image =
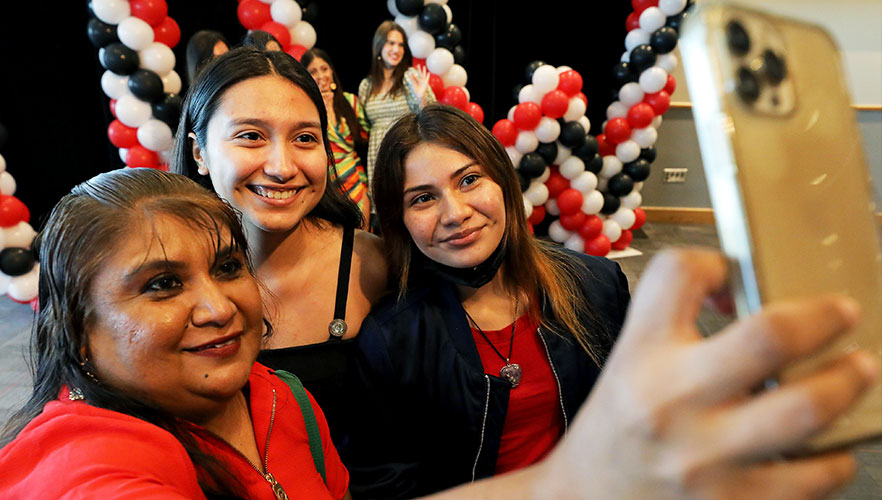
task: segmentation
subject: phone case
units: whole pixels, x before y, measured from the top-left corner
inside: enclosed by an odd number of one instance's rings
[[[684,67],[703,163],[723,252],[736,262],[733,283],[739,317],[757,311],[763,303],[833,292],[844,293],[860,301],[863,314],[860,324],[847,336],[820,355],[785,370],[778,379],[794,378],[839,354],[860,347],[882,357],[882,255],[871,193],[870,178],[837,47],[831,37],[819,26],[718,2],[700,4],[683,25],[680,41]],[[878,383],[854,410],[808,444],[809,451],[828,449],[882,434],[882,387]]]

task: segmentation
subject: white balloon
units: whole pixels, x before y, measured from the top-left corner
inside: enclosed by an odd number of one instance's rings
[[[466,96],[467,100],[467,101],[471,101],[470,94],[469,90],[464,86],[461,86],[462,89]]]
[[[645,93],[638,82],[629,82],[620,88],[618,97],[620,102],[625,105],[628,109],[632,106],[644,100]]]
[[[644,187],[644,182],[635,182],[634,185],[633,191],[631,192],[635,192],[640,193],[642,190],[643,185]]]
[[[629,107],[620,101],[615,101],[608,106],[606,113],[607,119],[610,119],[618,117],[626,117]],[[605,126],[601,128],[602,130]]]
[[[560,124],[557,120],[544,116],[540,120],[539,124],[534,131],[535,134],[539,141],[545,143],[550,143],[556,141],[560,133]]]
[[[167,149],[159,152],[159,163],[168,165],[171,163],[171,159],[173,155],[172,149]]]
[[[164,75],[173,70],[175,63],[175,56],[171,48],[160,42],[153,42],[150,46],[138,52],[139,56],[139,63],[140,67],[153,71],[158,75]]]
[[[582,211],[589,215],[595,215],[599,213],[604,204],[604,196],[600,191],[596,190],[587,193],[583,193],[583,198]]]
[[[557,71],[559,75],[560,74],[566,71],[572,70],[572,68],[564,65],[565,66],[561,66],[557,67]]]
[[[558,152],[553,164],[559,165],[568,159],[572,154],[571,149],[563,145],[559,142],[557,142]]]
[[[549,194],[547,186],[543,183],[534,180],[530,184],[528,188],[524,193],[524,197],[530,201],[535,206],[539,206],[545,204],[548,199]]]
[[[661,12],[667,16],[672,16],[680,13],[685,7],[687,3],[687,0],[659,0],[658,7]]]
[[[638,192],[636,190],[632,190],[629,194],[625,196],[620,198],[621,202],[621,206],[627,208],[632,209],[638,208],[642,203],[642,195]]]
[[[443,8],[446,14],[446,20],[447,18],[446,24],[450,24],[452,21],[452,11],[450,7],[445,3],[445,4],[442,4],[442,8]]]
[[[453,64],[446,73],[442,75],[442,80],[445,86],[454,86],[465,87],[467,82],[467,72],[461,65]],[[431,40],[434,46],[434,39]]]
[[[130,6],[128,0],[92,0],[92,10],[97,18],[106,24],[117,25],[123,20],[131,15]]]
[[[442,47],[434,49],[426,59],[426,68],[432,73],[440,76],[448,72],[454,64],[454,57],[451,51]]]
[[[161,121],[156,119],[150,119],[138,128],[137,133],[138,142],[147,149],[157,152],[170,149],[173,143],[173,135],[171,130],[168,125]]]
[[[258,0],[261,1],[262,3],[269,4],[274,3],[272,2],[276,0]]]
[[[662,115],[658,115],[653,118],[651,125],[651,126],[657,130],[661,125],[663,121]]]
[[[550,176],[551,172],[550,168],[546,166],[545,170],[543,172],[540,176],[535,178],[534,181],[544,183]]]
[[[418,30],[411,35],[409,35],[408,44],[413,57],[418,58],[427,58],[435,48],[435,39],[428,33],[422,30]]]
[[[13,226],[1,230],[4,234],[4,242],[3,247],[14,247],[29,248],[37,233],[36,232],[29,223],[22,221]]]
[[[574,179],[571,180],[570,187],[576,189],[585,195],[590,193],[595,190],[598,184],[598,180],[595,174],[589,171],[584,171]]]
[[[666,19],[666,15],[657,7],[649,7],[642,12],[639,17],[639,22],[640,28],[644,30],[648,33],[652,33],[665,25]]]
[[[643,71],[639,78],[639,83],[644,92],[650,94],[658,92],[664,88],[667,82],[667,72],[658,66],[653,66]]]
[[[146,22],[139,18],[133,16],[129,16],[121,21],[117,27],[117,35],[121,42],[128,47],[136,51],[140,51],[149,47],[154,41],[154,35],[153,28]]]
[[[505,149],[513,165],[518,165],[521,158],[522,158],[523,154],[517,151],[514,146],[509,146],[505,148]]]
[[[301,20],[291,28],[289,30],[291,37],[291,43],[293,44],[300,45],[308,49],[312,48],[315,45],[317,36],[314,28],[308,21]]]
[[[621,160],[615,156],[611,155],[603,156],[603,166],[599,174],[600,174],[601,178],[608,178],[619,173],[623,169],[623,164]]]
[[[610,216],[610,219],[614,221],[619,225],[621,229],[626,230],[633,226],[636,221],[636,217],[635,213],[631,209],[624,207],[620,207],[617,211]]]
[[[597,190],[602,193],[607,191],[608,182],[608,178],[606,177],[599,177],[598,179],[598,183]]]
[[[11,298],[20,302],[28,302],[37,297],[38,287],[39,265],[37,262],[29,272],[23,275],[14,277],[10,280],[7,290],[7,295]]]
[[[626,50],[631,51],[636,47],[640,45],[649,44],[650,40],[650,33],[642,29],[639,28],[631,30],[626,36],[625,39],[625,44]]]
[[[105,49],[106,48],[102,47],[98,49],[98,60],[103,69],[107,69],[107,67],[104,62],[104,57]]]
[[[616,157],[623,163],[628,163],[639,158],[641,152],[641,148],[639,144],[633,140],[627,140],[616,145]]]
[[[448,0],[425,0],[425,4],[436,3],[442,5],[446,5],[448,2]]]
[[[567,110],[563,117],[565,121],[573,121],[578,120],[579,117],[584,116],[586,109],[586,105],[584,101],[578,97],[572,97],[569,101]]]
[[[534,151],[539,146],[539,141],[536,135],[533,131],[521,130],[518,134],[515,145],[515,149],[522,154],[525,154]]]
[[[182,86],[182,82],[180,77],[176,71],[173,70],[166,74],[161,77],[164,92],[168,93],[172,93],[179,94],[181,90]]]
[[[142,125],[152,117],[152,109],[150,104],[137,98],[131,94],[120,97],[117,101],[115,109],[117,117],[124,125],[136,128]]]
[[[0,194],[7,195],[13,195],[16,190],[16,182],[12,175],[8,172],[4,171],[5,172],[0,172]]]
[[[559,220],[555,220],[549,225],[548,232],[550,238],[554,241],[558,243],[563,243],[567,241],[567,240],[574,234],[567,230],[560,224]]]
[[[104,72],[101,78],[100,84],[103,92],[112,99],[118,99],[123,96],[130,95],[130,91],[128,89],[128,76],[118,75],[108,70]]]
[[[387,0],[387,8],[392,16],[395,17],[401,16],[400,10],[399,12],[396,4],[396,0]]]
[[[672,53],[666,53],[658,56],[656,60],[656,65],[660,67],[670,74],[673,70],[678,66],[678,60],[676,56]]]
[[[120,148],[119,151],[119,156],[122,162],[125,163],[128,152],[128,148]]]
[[[653,146],[657,140],[658,134],[655,128],[654,129],[651,125],[644,128],[632,130],[631,140],[635,142],[642,148],[647,148]]]
[[[528,199],[524,198],[522,198],[524,207],[525,215],[526,218],[529,218],[532,214],[534,206],[533,205]]]
[[[590,132],[590,122],[587,116],[583,115],[584,116],[579,117],[578,122],[582,125],[584,130],[586,131],[587,136]]]
[[[585,166],[583,161],[578,156],[571,156],[560,165],[559,170],[561,175],[568,180],[572,180],[576,178],[584,172],[585,172]]]
[[[294,0],[273,0],[270,10],[273,21],[280,23],[290,29],[300,22],[302,18],[302,10],[300,5]]]
[[[546,214],[553,216],[560,216],[560,211],[556,199],[548,199],[545,204]]]
[[[630,51],[627,51],[626,49],[620,58],[620,61],[623,62],[629,62],[630,60]]]
[[[518,95],[518,99],[519,103],[529,102],[533,102],[537,104],[541,105],[542,94],[539,93],[532,84],[527,84],[521,88]]]
[[[513,105],[509,110],[507,114],[507,119],[513,122],[514,120],[514,113],[516,109],[517,105]]]
[[[621,236],[622,232],[622,227],[615,221],[610,219],[606,219],[603,223],[603,228],[602,233],[606,235],[609,238],[610,242],[614,242],[618,240]]]
[[[566,248],[576,252],[584,252],[585,246],[584,240],[577,232],[572,234],[564,243],[564,245]]]
[[[419,28],[417,16],[409,16],[399,15],[395,17],[395,22],[400,25],[405,32],[409,38],[415,33],[420,30]]]
[[[559,75],[555,67],[548,64],[541,66],[534,71],[532,78],[532,83],[537,92],[542,95],[552,90],[556,89],[559,83]]]
[[[5,158],[1,155],[0,156],[0,172],[5,172],[6,168],[6,162]]]

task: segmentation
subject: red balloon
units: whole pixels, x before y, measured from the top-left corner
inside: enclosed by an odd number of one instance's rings
[[[643,128],[650,125],[655,116],[654,110],[649,104],[642,102],[632,105],[627,114],[627,120],[631,128],[634,129]]]
[[[29,211],[25,204],[15,197],[11,195],[4,195],[0,194],[0,226],[5,228],[14,226],[21,222],[28,222],[30,217]]]
[[[564,191],[570,188],[570,181],[560,174],[557,168],[552,167],[549,177],[545,182],[545,184],[548,189],[550,199],[555,199]]]
[[[587,96],[582,92],[580,92],[576,94],[576,97],[580,98],[585,104],[587,107],[588,103]]]
[[[634,9],[638,16],[646,9],[654,6],[658,6],[658,0],[632,0],[632,5]]]
[[[596,215],[589,215],[578,230],[579,235],[587,242],[597,237],[602,232],[603,226],[603,222],[601,218]]]
[[[286,48],[285,52],[294,57],[298,62],[307,49],[307,48],[303,46],[298,44],[294,44]],[[251,0],[244,0],[249,1]]]
[[[620,117],[616,117],[607,121],[604,131],[606,141],[613,144],[617,144],[625,141],[629,139],[631,135],[631,128],[627,119]]]
[[[666,91],[662,90],[653,94],[646,94],[643,101],[651,106],[655,112],[656,115],[662,115],[670,108],[670,96]]]
[[[583,203],[583,196],[581,192],[573,188],[569,188],[560,193],[560,194],[557,198],[558,207],[562,215],[565,214],[573,214],[576,212],[580,211]]]
[[[617,250],[623,250],[629,246],[633,239],[633,233],[629,230],[623,230],[621,235],[619,239],[611,244],[611,248]]]
[[[587,214],[586,214],[580,210],[576,212],[571,214],[561,214],[559,219],[561,226],[570,231],[576,231],[580,228],[587,218]]]
[[[531,215],[527,221],[532,225],[537,225],[541,223],[544,219],[546,215],[546,211],[544,206],[540,205],[541,206],[534,206]]]
[[[542,117],[542,112],[540,106],[533,102],[527,102],[517,104],[513,116],[515,125],[522,130],[534,130],[538,125]]]
[[[442,78],[438,75],[431,73],[429,75],[429,85],[437,99],[442,96],[444,88],[444,84]]]
[[[528,223],[527,226],[527,228],[530,234],[533,235],[535,234],[534,225],[530,223]]]
[[[541,101],[541,110],[544,115],[554,119],[563,117],[567,110],[569,101],[567,94],[563,90],[556,89],[548,92],[544,95]]]
[[[583,80],[580,74],[574,70],[568,70],[559,74],[559,84],[557,88],[565,93],[567,96],[572,97],[580,93],[583,85]]]
[[[418,68],[425,67],[426,63],[426,59],[413,57],[412,60],[412,66]]]
[[[615,155],[615,145],[607,141],[606,134],[599,134],[595,137],[598,143],[598,150],[600,155],[603,156]]]
[[[635,223],[629,229],[630,231],[634,231],[640,228],[646,221],[646,215],[643,209],[638,207],[633,210],[635,214]]]
[[[605,234],[598,234],[595,238],[585,241],[585,253],[596,256],[604,256],[608,254],[611,248],[611,244],[608,238]]]
[[[450,105],[462,110],[468,101],[465,91],[461,87],[455,86],[451,86],[444,89],[441,99],[438,100],[444,104]]]
[[[630,32],[631,31],[639,28],[639,13],[635,11],[628,15],[626,22],[626,30]]]
[[[117,100],[112,98],[109,102],[109,106],[111,114],[116,118],[116,113],[115,109]]]
[[[290,46],[291,40],[290,33],[287,27],[275,21],[270,21],[261,25],[259,29],[272,35],[278,41],[282,48]]]
[[[662,89],[670,95],[672,95],[674,92],[676,88],[676,81],[673,75],[669,74],[667,78],[666,86]]]
[[[260,29],[260,26],[272,20],[270,9],[270,5],[264,3],[259,0],[245,0],[240,3],[237,9],[238,17],[241,23],[245,28],[250,30],[255,29]]]
[[[140,18],[152,26],[157,26],[167,17],[168,11],[168,7],[165,0],[130,0],[131,15]]]
[[[171,17],[166,16],[160,23],[153,28],[154,34],[154,41],[162,43],[171,48],[175,47],[180,42],[181,32],[179,26]]]
[[[158,154],[145,148],[139,144],[129,148],[126,157],[126,165],[133,168],[144,167],[155,168],[158,164]]]
[[[484,113],[481,107],[476,103],[472,102],[468,102],[465,107],[465,111],[479,122],[483,124],[484,117]]]
[[[517,128],[512,120],[503,119],[496,122],[492,129],[492,133],[504,147],[511,146],[515,144],[518,134]]]
[[[118,148],[129,148],[138,144],[137,133],[137,128],[125,126],[119,119],[112,121],[108,128],[108,137],[111,143]]]

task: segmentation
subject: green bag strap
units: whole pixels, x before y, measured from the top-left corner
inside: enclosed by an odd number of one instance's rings
[[[327,486],[327,483],[322,442],[317,420],[305,389],[298,377],[292,373],[284,370],[274,370],[274,373],[289,386],[300,408],[305,425],[311,454],[316,468]]]

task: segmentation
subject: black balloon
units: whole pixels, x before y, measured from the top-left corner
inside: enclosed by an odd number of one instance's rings
[[[301,19],[310,23],[313,24],[315,23],[318,17],[318,4],[314,1],[310,1],[306,6],[302,8],[302,15]]]
[[[29,249],[16,247],[9,247],[0,251],[0,272],[9,276],[20,276],[29,272],[33,267],[35,263],[35,258]]]
[[[657,151],[655,147],[648,147],[650,148],[645,148],[641,150],[640,157],[644,159],[651,164],[655,160],[657,155]]]
[[[451,42],[453,47],[460,44],[462,41],[462,33],[459,27],[452,23],[449,23],[445,31],[438,35],[439,37],[443,36]]]
[[[138,69],[128,78],[128,88],[134,95],[142,100],[153,103],[162,100],[164,96],[162,80],[155,72],[145,69]]]
[[[547,164],[553,164],[557,157],[558,151],[557,142],[545,143],[540,142],[539,146],[537,147],[536,152],[541,155]]]
[[[527,65],[525,73],[527,82],[531,84],[533,74],[537,68],[541,66],[547,64],[540,60],[536,60],[531,62]]]
[[[578,148],[580,146],[585,142],[586,138],[584,127],[577,121],[572,121],[563,123],[558,139],[561,144],[572,149]]]
[[[622,172],[626,174],[635,182],[641,182],[647,179],[651,170],[649,161],[639,157],[637,160],[624,164],[623,167]]]
[[[399,12],[403,15],[409,17],[415,16],[419,14],[422,10],[424,5],[424,0],[395,0],[396,7]]]
[[[181,97],[177,94],[165,94],[162,100],[153,104],[152,107],[153,116],[169,125],[173,132],[176,130],[180,117],[182,101]]]
[[[419,16],[418,21],[419,27],[423,30],[432,35],[436,35],[444,31],[447,23],[447,16],[443,7],[436,3],[431,3],[424,6]]]
[[[516,172],[516,173],[521,191],[522,193],[526,191],[528,189],[531,182],[530,179],[526,178],[521,172],[517,171]]]
[[[669,27],[679,32],[682,24],[685,19],[689,16],[686,8],[681,13],[671,16],[667,17],[666,21],[665,26]]]
[[[678,35],[677,31],[670,27],[663,27],[653,32],[650,38],[650,44],[653,50],[654,51],[659,54],[666,54],[672,51],[676,48]]]
[[[572,154],[578,157],[586,163],[593,159],[597,154],[599,150],[599,146],[595,137],[590,135],[586,135],[584,143],[577,148],[573,149]]]
[[[139,62],[139,58],[137,52],[119,42],[113,42],[104,47],[102,55],[102,65],[109,70],[118,75],[130,75],[138,70]]]
[[[118,41],[117,31],[117,27],[114,25],[107,24],[96,18],[91,18],[87,25],[87,35],[91,43],[97,48],[101,48],[112,42]]]
[[[445,48],[452,51],[457,44],[451,34],[449,29],[435,35],[435,48]],[[448,26],[453,26],[453,23]]]
[[[625,196],[631,192],[634,186],[634,181],[627,173],[620,173],[611,177],[608,181],[607,188],[610,193],[618,197]]]
[[[513,99],[515,102],[519,102],[519,94],[522,89],[524,86],[524,84],[519,83],[513,86],[512,93]]]
[[[655,64],[657,56],[650,45],[643,44],[632,49],[629,60],[631,71],[638,75]]]
[[[597,174],[602,170],[603,166],[603,160],[602,155],[596,154],[590,161],[585,163],[586,170],[591,172]]]
[[[628,83],[638,81],[638,76],[631,71],[631,65],[627,62],[620,62],[614,67],[613,74],[618,87],[620,87]]]
[[[603,193],[604,198],[604,202],[603,206],[600,211],[601,213],[606,214],[611,214],[616,212],[620,207],[621,202],[618,197],[608,192]]]
[[[464,61],[465,57],[465,52],[461,45],[457,45],[452,52],[453,52],[454,58],[454,62],[461,65]]]
[[[530,179],[541,176],[544,172],[546,167],[546,161],[539,153],[531,152],[522,156],[519,162],[518,170],[519,170],[521,174]]]

